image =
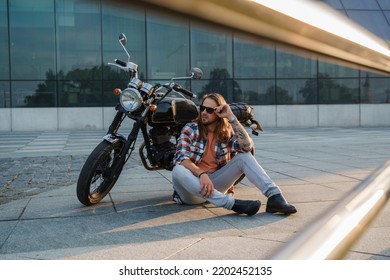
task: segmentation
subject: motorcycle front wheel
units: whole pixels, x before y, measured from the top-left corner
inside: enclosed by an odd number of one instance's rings
[[[121,160],[117,157],[125,143],[119,141],[112,143],[103,140],[92,152],[87,159],[80,173],[77,184],[77,196],[80,202],[85,205],[88,206],[98,203],[110,192],[117,180],[122,170],[123,165],[117,169],[116,174],[112,174],[112,167],[116,161]]]

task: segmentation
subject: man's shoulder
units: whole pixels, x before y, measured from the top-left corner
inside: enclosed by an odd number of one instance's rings
[[[182,129],[181,133],[188,136],[189,137],[194,138],[198,138],[199,136],[199,131],[198,124],[195,122],[190,122],[186,124],[185,124],[183,128]]]
[[[197,129],[198,127],[198,123],[196,122],[191,122],[187,123],[184,127],[186,129]]]

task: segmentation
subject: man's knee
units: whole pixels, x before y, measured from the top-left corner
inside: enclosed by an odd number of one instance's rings
[[[181,165],[175,165],[172,171],[172,177],[178,179],[178,180],[182,180],[182,179],[187,177],[192,174],[188,169]]]
[[[233,157],[244,161],[245,161],[253,159],[253,155],[249,152],[241,152],[243,153],[238,153]]]

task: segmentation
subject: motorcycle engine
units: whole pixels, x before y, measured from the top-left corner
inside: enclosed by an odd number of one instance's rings
[[[153,143],[152,148],[152,156],[154,163],[163,168],[169,170],[173,170],[173,161],[174,155],[176,151],[176,144],[172,143],[171,140],[172,137],[167,127],[155,127],[149,130],[149,136]]]

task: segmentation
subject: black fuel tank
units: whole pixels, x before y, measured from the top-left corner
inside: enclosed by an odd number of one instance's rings
[[[157,105],[157,109],[152,113],[149,123],[150,126],[157,126],[161,125],[168,126],[188,123],[197,118],[198,114],[198,110],[196,104],[192,101],[188,99],[182,98],[174,98],[166,97]]]

